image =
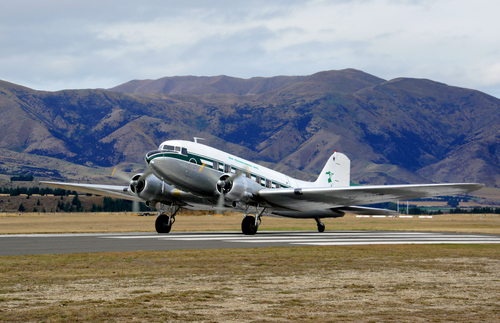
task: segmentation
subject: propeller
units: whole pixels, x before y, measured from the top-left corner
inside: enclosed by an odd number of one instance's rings
[[[115,167],[112,172],[111,176],[114,177],[116,177],[125,181],[130,182],[131,179],[129,175],[124,172],[120,170]]]
[[[111,175],[127,182],[129,182],[132,192],[136,195],[137,200],[133,200],[132,209],[132,213],[139,213],[140,211],[139,200],[138,193],[142,190],[141,185],[144,185],[144,179],[151,173],[148,169],[138,177],[136,179],[135,176],[131,178],[129,175],[115,167]]]
[[[232,188],[233,182],[239,177],[245,174],[243,171],[237,169],[234,174],[225,174],[221,176],[216,172],[208,171],[203,163],[198,171],[200,173],[204,173],[212,182],[216,182],[217,190],[219,194],[217,205],[215,208],[217,215],[222,215],[225,208],[224,205],[225,200],[225,196]],[[247,165],[247,173],[250,173],[249,167]]]
[[[234,174],[230,175],[225,175],[221,176],[219,180],[217,182],[217,189],[219,192],[219,196],[217,205],[215,209],[216,210],[216,214],[221,215],[223,214],[225,198],[225,194],[227,194],[232,188],[233,182],[239,177],[244,174],[244,173],[239,170],[237,170]]]
[[[211,182],[216,182],[218,192],[220,193],[219,196],[216,208],[215,208],[217,216],[218,215],[222,215],[222,212],[224,208],[224,194],[220,192],[223,190],[219,189],[223,186],[225,186],[225,182],[221,181],[219,175],[215,172],[208,171],[206,167],[205,169],[206,164],[204,162],[200,167],[198,171],[200,173],[202,173],[209,178]]]

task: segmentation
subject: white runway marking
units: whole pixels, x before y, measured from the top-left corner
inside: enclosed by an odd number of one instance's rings
[[[301,243],[296,245],[323,246],[346,245],[363,245],[386,244],[481,244],[500,243],[500,240],[494,241],[473,240],[465,241],[452,241],[445,240],[441,241],[387,241],[380,243],[375,243],[371,241],[362,241],[356,242],[358,241],[346,242],[321,242]]]
[[[500,235],[420,232],[368,231],[333,231],[321,233],[315,232],[276,232],[262,231],[253,236],[246,236],[239,232],[172,232],[168,234],[144,233],[101,233],[79,234],[38,234],[0,235],[0,256],[17,255],[50,254],[86,253],[107,252],[169,250],[239,248],[298,246],[329,246],[356,245],[429,244],[500,244]]]
[[[154,239],[162,241],[213,241],[258,244],[278,244],[320,246],[347,245],[390,244],[446,244],[453,243],[457,244],[478,243],[500,243],[500,236],[472,234],[439,233],[425,232],[327,232],[323,233],[301,232],[268,232],[264,231],[253,236],[247,236],[240,233],[207,233],[187,234],[177,233],[166,235],[153,235],[133,236],[127,235],[103,236],[99,238],[114,239]]]

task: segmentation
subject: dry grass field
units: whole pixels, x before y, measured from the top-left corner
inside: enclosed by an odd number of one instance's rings
[[[500,315],[500,269],[499,247],[495,245],[381,245],[371,246],[317,247],[145,252],[0,257],[0,321],[19,322],[210,322],[497,322]]]
[[[500,314],[500,245],[450,245],[389,245],[165,251],[0,257],[0,321],[5,322],[253,322],[497,322]],[[153,231],[155,217],[141,217],[128,214],[75,214],[7,214],[0,216],[1,233],[147,231]],[[327,230],[422,230],[500,233],[500,215],[444,215],[432,219],[362,218],[348,216],[338,219],[326,219]],[[239,230],[241,214],[220,217],[203,215],[179,215],[174,226],[175,231]],[[291,220],[265,217],[261,230],[316,230],[314,220]]]
[[[132,216],[132,213],[21,213],[0,213],[0,234],[33,233],[105,232],[149,232],[154,231],[154,222],[157,216]],[[500,234],[500,215],[496,214],[464,214],[446,215],[436,215],[431,219],[421,219],[416,216],[412,219],[394,218],[357,218],[353,215],[347,215],[343,218],[329,219],[323,219],[327,230],[399,230],[422,231],[471,232],[481,233]],[[223,216],[216,216],[193,212],[186,212],[177,216],[172,231],[216,231],[241,230],[242,214],[234,213]],[[301,230],[316,231],[316,225],[313,219],[292,219],[268,217],[264,217],[259,230],[277,231],[290,230]]]

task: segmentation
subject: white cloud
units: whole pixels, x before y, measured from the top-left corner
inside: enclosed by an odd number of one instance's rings
[[[497,32],[500,26],[496,15],[500,10],[500,3],[483,0],[474,1],[456,0],[368,0],[254,1],[250,2],[189,0],[185,1],[100,1],[92,0],[84,2],[54,0],[38,1],[0,1],[0,78],[38,89],[55,90],[65,88],[111,87],[126,81],[139,78],[156,78],[175,75],[227,75],[241,77],[308,74],[331,69],[356,68],[386,79],[403,76],[431,79],[457,86],[475,88],[500,97],[500,37]]]

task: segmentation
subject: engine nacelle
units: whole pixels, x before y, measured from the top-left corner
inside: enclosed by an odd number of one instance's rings
[[[142,199],[149,201],[154,201],[152,200],[160,201],[171,194],[168,193],[174,188],[169,185],[165,183],[154,175],[150,174],[143,178],[141,178],[143,174],[137,174],[133,176],[129,187],[132,192]]]
[[[220,177],[219,183],[218,181],[217,186],[217,191],[224,194],[225,199],[232,201],[239,202],[247,202],[254,196],[252,188],[253,181],[243,176],[236,177],[235,179],[229,182],[224,181],[231,175],[225,174]]]

